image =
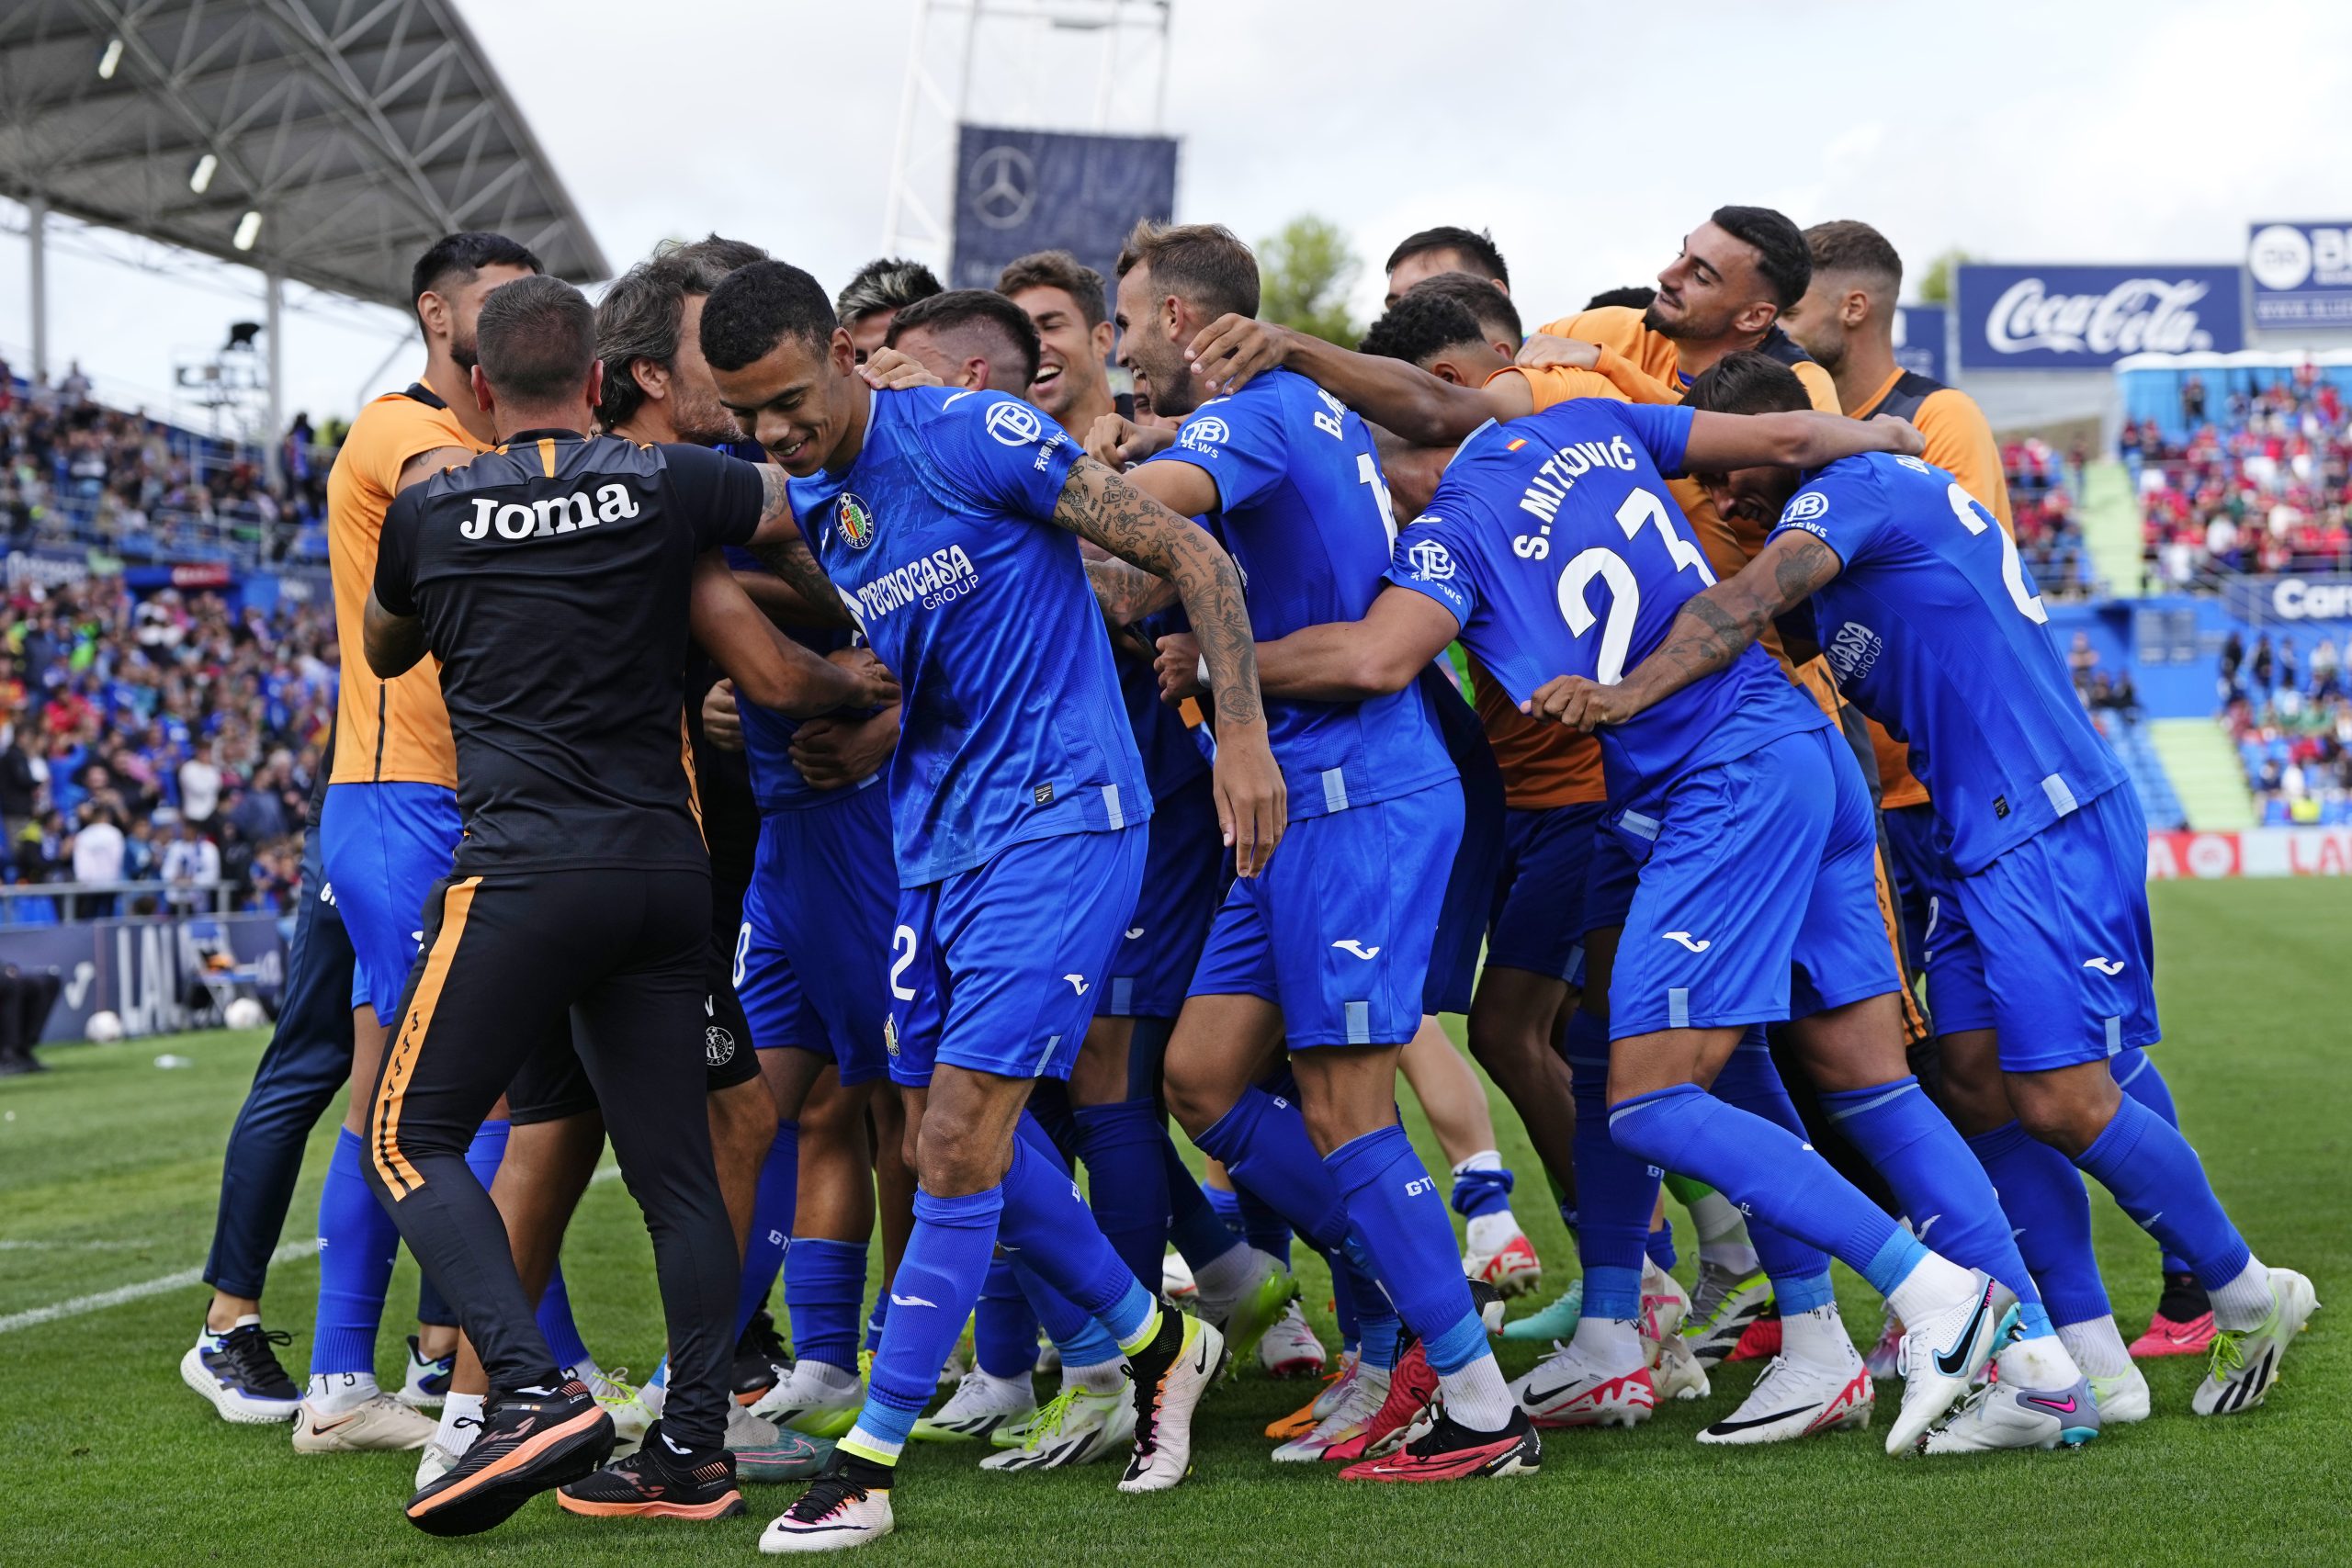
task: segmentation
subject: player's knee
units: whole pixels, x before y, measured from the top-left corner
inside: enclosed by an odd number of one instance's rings
[[[985,1190],[1001,1180],[1009,1164],[1010,1150],[972,1125],[926,1125],[909,1156],[923,1190],[936,1197],[963,1196]]]
[[[2075,1069],[2008,1075],[2007,1095],[2018,1121],[2030,1135],[2076,1158],[2097,1140],[2113,1116],[2120,1095],[2101,1063],[2095,1073]]]
[[[1227,1086],[1215,1081],[1195,1064],[1180,1064],[1172,1055],[1167,1066],[1162,1087],[1170,1111],[1189,1136],[1197,1139],[1231,1109],[1237,1097]]]

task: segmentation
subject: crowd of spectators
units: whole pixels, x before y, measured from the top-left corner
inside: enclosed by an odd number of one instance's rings
[[[148,912],[169,904],[210,908],[223,888],[229,908],[276,910],[289,903],[299,878],[304,807],[333,720],[336,649],[330,612],[322,605],[235,613],[220,596],[164,591],[140,600],[117,577],[96,575],[64,587],[12,586],[0,615],[0,813],[8,840],[0,879],[21,884],[163,881],[175,886],[119,910],[107,897],[11,899],[0,920]]]
[[[2251,648],[2233,631],[2222,650],[2219,680],[2223,723],[2237,746],[2265,824],[2331,825],[2352,820],[2352,676],[2335,640],[2323,637],[2310,648],[2307,659],[2293,637],[2259,635]]]
[[[2138,486],[2144,519],[2143,573],[2151,587],[2179,589],[2241,572],[2279,573],[2352,570],[2352,527],[2347,526],[2346,504],[2352,496],[2352,428],[2343,390],[2308,364],[2259,383],[2251,376],[2216,399],[2199,375],[2187,378],[2181,394],[2186,440],[2168,439],[2154,418],[2125,425],[2120,450]]]
[[[2014,530],[2019,552],[2029,567],[2037,589],[2048,596],[2064,599],[2086,597],[2095,585],[2081,525],[2075,514],[2076,487],[2068,481],[2082,476],[2086,454],[2077,451],[2068,460],[2037,436],[2004,445],[2001,455],[2013,511]]]

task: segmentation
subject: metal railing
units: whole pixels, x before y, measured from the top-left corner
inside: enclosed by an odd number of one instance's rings
[[[47,899],[55,903],[61,925],[106,919],[142,918],[167,919],[202,912],[231,913],[238,886],[225,881],[205,884],[151,879],[116,882],[62,882],[0,884],[0,925],[20,924],[17,905],[28,899]],[[149,894],[157,901],[152,911],[142,914],[130,913],[134,901]]]

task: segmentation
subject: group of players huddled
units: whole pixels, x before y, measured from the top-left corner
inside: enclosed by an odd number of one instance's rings
[[[1729,1356],[1772,1355],[1748,1396],[1699,1440],[1756,1445],[1870,1424],[1876,1376],[1901,1379],[1890,1455],[2075,1446],[2152,1413],[2132,1354],[2210,1352],[2198,1415],[2252,1409],[2316,1304],[2309,1280],[2256,1259],[2182,1137],[2160,1074],[2140,807],[2078,702],[2015,543],[1992,433],[1971,400],[1894,364],[1899,257],[1873,229],[1726,206],[1691,231],[1658,279],[1526,333],[1487,235],[1432,229],[1389,257],[1387,310],[1354,353],[1261,321],[1253,254],[1221,227],[1139,225],[1108,281],[1062,252],[1016,261],[993,290],[945,290],[919,265],[876,262],[840,292],[739,241],[668,245],[590,302],[501,235],[452,234],[415,266],[425,375],[363,412],[332,474],[329,525],[345,680],[285,1012],[230,1149],[208,1321],[182,1371],[232,1421],[292,1421],[296,1450],[423,1449],[411,1522],[438,1535],[484,1530],[549,1488],[571,1513],[714,1518],[744,1513],[740,1482],[807,1481],[761,1550],[832,1551],[891,1530],[896,1467],[909,1440],[986,1441],[992,1471],[1120,1461],[1123,1493],[1175,1487],[1193,1469],[1193,1411],[1236,1360],[1295,1376],[1327,1366],[1290,1270],[1295,1236],[1328,1261],[1343,1348],[1319,1394],[1267,1435],[1350,1481],[1430,1482],[1533,1473],[1545,1427],[1635,1425]],[[573,1325],[557,1254],[608,1134],[652,1237],[670,1354],[642,1389],[596,1367]],[[320,1310],[308,1389],[283,1372],[258,1298],[309,1122],[349,1077],[351,1101],[322,1202]],[[1582,1262],[1566,1294],[1506,1326],[1501,1301],[1538,1283],[1476,1081],[1434,1021],[1449,1010],[1525,1127]],[[2148,1335],[2126,1348],[2092,1254],[2086,1171],[2162,1246],[2166,1292]],[[428,1280],[404,1385],[381,1392],[372,1352],[398,1240]],[[1469,1250],[1397,1120],[1401,1068],[1444,1144]],[[1866,1358],[1838,1314],[1833,1257],[1885,1298],[1886,1331]],[[1696,1294],[1675,1283],[1660,1173],[1701,1240]],[[1495,1333],[1557,1343],[1515,1383],[1489,1348]],[[1204,1186],[1171,1141],[1170,1117],[1211,1164]],[[866,1311],[867,1242],[879,1225],[883,1288]],[[767,1308],[781,1269],[790,1348]]]

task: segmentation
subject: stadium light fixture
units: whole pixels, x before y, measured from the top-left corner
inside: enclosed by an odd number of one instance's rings
[[[256,209],[248,209],[241,219],[232,238],[233,248],[241,252],[250,252],[256,243],[262,224],[262,214]]]
[[[125,47],[122,39],[118,36],[110,39],[103,53],[97,68],[97,73],[101,80],[111,80],[115,75],[122,58]]]
[[[189,188],[196,194],[202,195],[207,191],[219,164],[217,155],[209,152],[201,156],[195,165],[189,180]]]

